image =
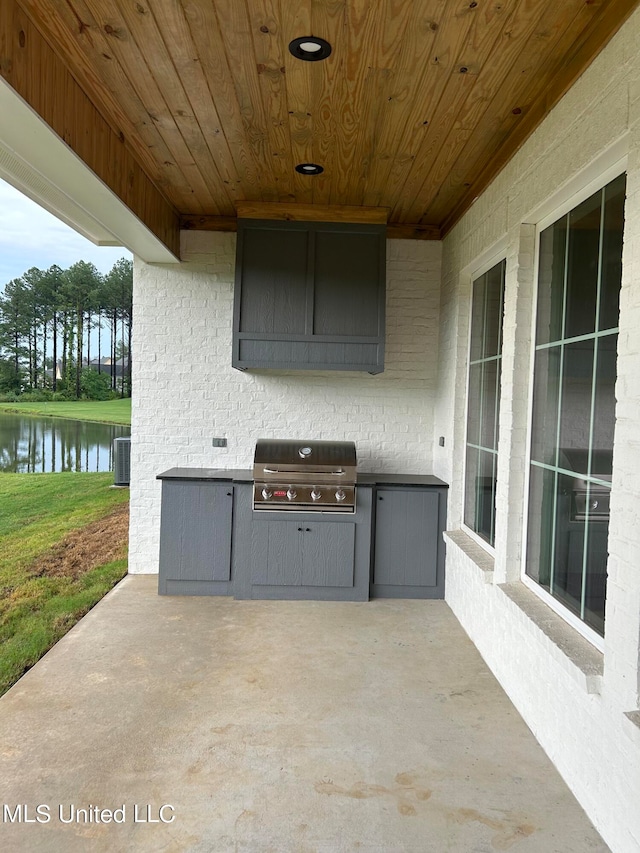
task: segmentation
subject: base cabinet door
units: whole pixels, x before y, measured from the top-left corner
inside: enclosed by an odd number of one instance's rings
[[[378,488],[375,499],[375,529],[372,586],[371,597],[412,598],[444,598],[444,546],[442,538],[446,496],[442,489],[398,488]]]
[[[266,519],[254,522],[252,528],[251,583],[268,586],[299,586],[302,581],[302,537],[299,531],[300,525],[289,521],[271,520]]]
[[[234,581],[233,595],[238,599],[339,600],[352,601],[365,601],[369,598],[371,553],[371,486],[359,488],[356,513],[336,513],[269,511],[252,511],[252,485],[240,484],[236,488],[233,522],[232,570]]]
[[[311,522],[303,527],[302,535],[303,547],[302,561],[303,573],[302,584],[323,587],[354,587],[355,537],[355,524],[323,521],[319,523]]]
[[[228,595],[231,591],[231,550],[233,487],[230,483],[163,481],[162,498],[159,572],[159,594]]]
[[[252,542],[252,583],[272,587],[353,587],[354,578],[355,524],[325,521],[311,521],[305,522],[265,519],[254,522]]]

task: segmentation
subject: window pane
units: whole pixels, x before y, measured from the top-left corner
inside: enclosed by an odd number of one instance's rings
[[[502,319],[502,291],[504,276],[504,262],[492,268],[485,276],[486,282],[486,302],[485,343],[483,355],[485,358],[495,356],[499,353]]]
[[[467,452],[467,458],[465,490],[465,512],[464,523],[489,543],[493,545],[494,539],[493,534],[495,507],[495,490],[496,482],[495,455],[486,451],[479,451],[469,448]]]
[[[482,358],[484,346],[484,330],[485,314],[486,292],[486,275],[484,275],[473,282],[471,327],[470,354],[470,361],[475,361]]]
[[[562,336],[562,322],[566,247],[567,217],[563,218],[542,232],[540,239],[539,274],[536,343],[543,344],[559,340]]]
[[[496,409],[498,392],[499,372],[499,363],[495,360],[486,362],[482,366],[483,370],[482,387],[483,391],[481,431],[480,440],[481,446],[491,449],[496,449]]]
[[[611,475],[615,418],[615,394],[617,334],[599,337],[597,347],[597,360],[594,415],[592,446],[591,472],[594,476],[603,475]]]
[[[479,472],[477,502],[477,532],[492,545],[494,544],[495,496],[496,486],[496,455],[480,450],[479,461]]]
[[[475,513],[476,501],[476,492],[478,479],[479,451],[475,448],[467,447],[466,454],[465,477],[464,523],[472,530],[476,529]]]
[[[581,612],[585,525],[584,517],[580,521],[575,496],[577,478],[566,475],[558,474],[556,502],[556,522],[554,564],[552,594],[574,613],[579,616]]]
[[[606,592],[608,547],[608,518],[609,496],[605,490],[592,486],[589,493],[589,500],[590,510],[588,524],[587,564],[585,598],[585,622],[601,634],[604,634],[604,623]],[[601,517],[596,516],[597,511],[604,513]]]
[[[561,346],[540,349],[536,354],[535,362],[534,379],[533,419],[532,442],[532,459],[547,464],[556,464],[557,431],[558,421],[559,383],[561,356]]]
[[[467,443],[477,445],[481,442],[480,441],[481,406],[482,392],[482,382],[483,364],[470,365],[469,378],[468,407],[467,434]]]
[[[565,345],[564,350],[561,398],[560,436],[558,462],[559,467],[588,474],[589,438],[591,419],[591,401],[592,393],[594,340],[588,340]]]
[[[620,284],[621,280],[625,192],[626,186],[626,176],[622,175],[611,183],[605,190],[605,207],[602,262],[599,329],[604,330],[618,326]]]
[[[551,564],[555,478],[555,472],[532,465],[530,471],[528,518],[528,531],[526,573],[534,580],[549,591],[551,580]]]
[[[602,192],[597,192],[570,213],[569,219],[570,223],[567,280],[565,338],[587,334],[595,331],[595,313],[598,273],[601,203]]]

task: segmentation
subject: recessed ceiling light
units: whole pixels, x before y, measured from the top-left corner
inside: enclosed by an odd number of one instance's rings
[[[310,175],[316,175],[320,174],[324,171],[323,167],[317,164],[311,163],[302,163],[295,166],[295,170],[301,174]]]
[[[332,53],[332,47],[327,41],[319,37],[313,36],[307,36],[294,39],[289,44],[289,51],[296,58],[307,61],[318,61],[326,58]]]

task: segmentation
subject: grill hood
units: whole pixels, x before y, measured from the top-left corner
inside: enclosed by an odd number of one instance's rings
[[[282,474],[290,478],[295,475],[295,481],[320,482],[330,483],[339,482],[356,482],[356,451],[354,442],[260,439],[256,445],[254,460],[254,479],[259,480],[282,479]]]

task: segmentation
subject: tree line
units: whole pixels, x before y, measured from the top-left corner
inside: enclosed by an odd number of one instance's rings
[[[9,282],[0,296],[0,395],[52,396],[58,399],[74,399],[118,394],[129,397],[131,393],[132,274],[132,261],[122,258],[103,276],[91,262],[79,261],[65,270],[55,265],[46,270],[31,268],[20,277]],[[95,370],[89,366],[94,353],[98,353]],[[116,375],[116,362],[122,363],[121,376]],[[103,366],[102,358],[108,355],[112,364]]]

